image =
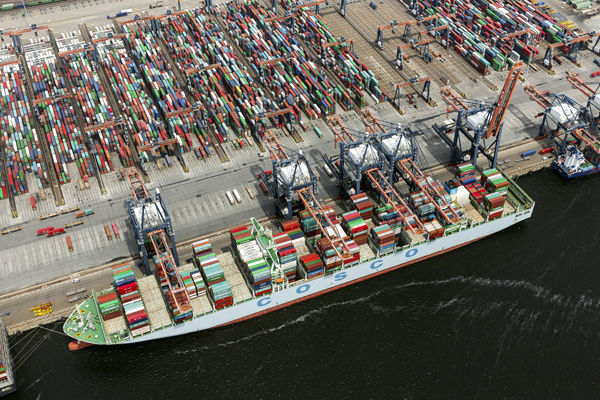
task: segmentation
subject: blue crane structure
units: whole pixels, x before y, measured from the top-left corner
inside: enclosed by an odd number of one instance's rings
[[[317,185],[317,178],[306,157],[300,149],[290,157],[271,131],[266,131],[262,137],[270,152],[270,156],[272,160],[272,171],[262,171],[258,174],[258,178],[264,183],[270,195],[275,201],[275,206],[277,214],[289,219],[293,216],[294,208],[294,204],[299,205],[302,199],[297,195],[300,190],[308,189],[315,196],[318,190]]]
[[[481,101],[461,100],[448,88],[442,88],[442,96],[449,106],[448,111],[458,111],[456,119],[453,138],[449,136],[446,129],[435,124],[431,127],[451,149],[451,162],[458,163],[470,160],[475,166],[480,154],[487,158],[492,168],[496,167],[501,138],[503,123],[503,119],[523,68],[523,62],[517,62],[513,66],[508,75],[503,88],[497,101],[492,104]],[[468,141],[468,145],[463,145],[464,138]]]
[[[567,142],[570,136],[579,140],[575,132],[582,129],[586,131],[589,125],[586,115],[586,107],[577,102],[565,94],[557,94],[549,99],[550,91],[539,91],[534,85],[530,84],[524,87],[526,92],[530,98],[544,108],[543,115],[538,134],[538,138],[551,137],[554,146],[559,153],[563,153],[567,146]]]
[[[169,248],[176,266],[180,265],[171,220],[159,190],[157,188],[154,194],[150,194],[146,188],[137,169],[133,168],[129,168],[123,172],[126,176],[132,192],[132,198],[125,201],[129,218],[139,248],[139,252],[144,264],[144,270],[147,275],[151,274],[148,250],[152,251],[153,247],[151,235],[156,235],[157,231],[163,232],[160,236],[164,238],[165,246]]]

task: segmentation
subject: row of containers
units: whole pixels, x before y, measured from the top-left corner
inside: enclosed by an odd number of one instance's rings
[[[1,66],[0,81],[0,138],[4,152],[4,162],[8,182],[4,182],[4,174],[0,175],[0,199],[6,198],[8,189],[15,195],[26,194],[29,190],[26,174],[34,173],[38,188],[47,187],[47,173],[44,168],[40,144],[40,139],[32,121],[32,116],[25,88],[24,75],[20,63],[13,63]]]
[[[297,120],[303,111],[310,119],[335,114],[337,102],[345,109],[350,109],[353,101],[362,107],[366,103],[361,92],[361,87],[354,78],[360,75],[354,58],[350,57],[346,49],[339,45],[331,48],[342,68],[331,68],[331,72],[336,74],[342,84],[336,83],[329,79],[319,57],[302,45],[299,39],[291,32],[290,28],[276,20],[269,21],[265,19],[275,15],[255,2],[247,2],[243,4],[230,3],[222,16],[226,21],[228,31],[249,61],[254,72],[271,92],[277,103],[292,110]],[[334,38],[327,30],[326,25],[307,12],[300,12],[295,18],[305,42],[312,47],[323,37]],[[383,99],[383,93],[377,88],[377,100]],[[365,72],[370,80],[373,73]],[[349,77],[351,68],[355,74]],[[377,86],[373,76],[373,85]],[[330,62],[324,64],[330,66]]]
[[[212,243],[207,239],[192,243],[193,253],[193,262],[200,274],[199,279],[204,281],[200,285],[207,285],[209,297],[215,309],[219,309],[224,308],[233,304],[233,296],[230,284],[226,279],[223,269],[212,247]],[[199,285],[194,278],[199,296],[201,291]],[[205,288],[202,292],[206,292]]]
[[[54,54],[50,44],[46,39],[39,37],[35,42],[23,46],[30,73],[36,110],[42,129],[49,146],[52,162],[60,184],[71,182],[71,177],[66,165],[74,162],[82,178],[95,175],[84,135],[78,127],[74,106],[75,102],[71,98],[65,78],[60,70],[60,65]]]
[[[126,137],[123,133],[122,128],[116,125],[114,110],[109,103],[108,98],[97,71],[93,68],[90,53],[85,51],[62,55],[61,60],[68,80],[72,83],[76,99],[80,107],[84,119],[83,123],[92,141],[90,145],[94,146],[96,161],[101,174],[114,170],[110,152],[118,154],[122,165],[128,167],[133,165],[133,160]],[[74,40],[79,50],[83,49],[84,44],[74,37],[63,35],[63,38],[57,40],[58,48],[60,52],[71,50]]]
[[[228,139],[233,136],[247,136],[253,128],[260,113],[274,111],[279,107],[267,97],[262,89],[258,87],[240,59],[233,51],[233,49],[213,17],[201,10],[196,9],[187,11],[163,21],[162,29],[169,51],[181,70],[185,72],[189,83],[193,90],[195,101],[201,103],[205,119],[214,129],[220,142]]]
[[[455,51],[466,59],[481,73],[486,74],[490,72],[490,68],[498,71],[511,66],[520,59],[527,63],[540,53],[536,43],[543,38],[550,43],[556,43],[569,38],[572,34],[568,29],[558,23],[555,18],[542,12],[531,4],[520,0],[511,0],[504,2],[495,2],[483,0],[477,1],[460,0],[452,3],[446,2],[437,6],[427,1],[421,0],[417,3],[419,8],[425,15],[439,15],[438,25],[450,25],[449,41],[447,45],[453,47]],[[529,29],[529,38],[522,35],[510,38],[502,38],[508,33]],[[438,31],[436,35],[443,34]]]
[[[151,33],[151,28],[142,21],[125,24],[123,28],[127,36],[127,42],[133,56],[141,68],[142,78],[150,89],[151,96],[158,106],[159,111],[167,123],[167,130],[170,137],[177,139],[181,151],[186,152],[193,148],[192,135],[197,135],[204,142],[206,135],[196,127],[200,121],[192,110],[192,104],[181,84],[178,80],[171,66],[158,41],[162,40]]]
[[[109,39],[103,41],[99,41],[96,45],[98,52],[99,63],[104,72],[115,95],[117,104],[124,118],[128,120],[133,130],[131,134],[136,149],[140,150],[139,154],[142,161],[149,161],[154,158],[151,151],[141,149],[145,146],[150,146],[154,143],[169,140],[167,130],[156,105],[146,90],[141,71],[129,54],[121,39]],[[111,27],[99,27],[90,32],[93,41],[104,39],[107,34],[113,32]]]

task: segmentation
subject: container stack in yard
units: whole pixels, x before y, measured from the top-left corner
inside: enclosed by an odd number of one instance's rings
[[[261,249],[247,227],[244,225],[230,229],[230,235],[233,252],[238,261],[241,268],[245,274],[250,285],[256,296],[264,295],[271,292],[272,288],[271,283],[271,271],[264,257]]]
[[[38,134],[33,126],[33,114],[29,107],[28,100],[25,90],[25,84],[23,72],[20,62],[2,65],[0,76],[0,107],[3,111],[0,115],[0,127],[2,146],[4,153],[4,160],[8,182],[8,188],[5,184],[3,173],[0,179],[0,199],[7,197],[7,190],[11,190],[15,196],[29,191],[26,177],[28,173],[34,172],[39,188],[47,187],[47,178],[43,163]],[[16,61],[11,47],[0,51],[0,63],[7,63]]]
[[[147,146],[156,141],[163,141],[168,139],[167,131],[156,106],[144,88],[141,72],[126,50],[121,39],[111,39],[96,44],[99,56],[99,63],[106,73],[122,113],[129,121],[134,130],[132,137],[139,152],[141,161],[149,161],[153,159],[153,154],[149,151],[140,151],[142,146]],[[113,32],[108,28],[98,28],[90,33],[93,39],[101,38],[108,32]]]
[[[85,51],[61,56],[66,73],[66,77],[72,82],[76,98],[80,104],[86,128],[115,122],[115,117],[113,109],[109,104],[105,90],[100,81],[98,74],[93,67]],[[113,170],[110,152],[117,153],[123,166],[133,166],[133,160],[126,140],[121,132],[121,128],[114,125],[105,128],[94,130],[90,136],[96,151],[97,164],[102,174]],[[69,47],[61,48],[64,40],[57,40],[60,51],[66,51]]]
[[[196,9],[163,21],[163,30],[168,48],[182,71],[187,71],[189,81],[194,89],[195,100],[200,102],[209,122],[213,126],[218,139],[222,142],[230,139],[230,132],[239,137],[246,136],[261,111],[271,111],[276,109],[277,105],[270,101],[257,86],[239,58],[235,53],[214,19],[203,11]],[[206,132],[202,130],[202,140],[207,140]]]
[[[51,48],[42,42],[36,42],[23,47],[32,78],[32,83],[35,99],[42,101],[35,106],[49,146],[52,158],[59,182],[63,184],[72,181],[67,169],[67,164],[75,162],[81,177],[93,176],[93,170],[90,160],[89,150],[85,144],[85,138],[76,123],[75,111],[69,98],[54,97],[68,94],[66,83],[60,73],[57,61]]]
[[[366,106],[365,92],[372,97],[375,102],[381,102],[385,100],[385,93],[380,89],[379,84],[374,74],[367,65],[359,61],[358,56],[345,45],[339,44],[326,48],[322,61],[327,69],[338,77],[344,86],[336,85],[333,91],[338,102],[346,109],[352,109],[352,101],[359,107]],[[315,15],[305,10],[300,10],[295,17],[300,34],[313,48],[319,54],[324,43],[338,42],[337,38],[331,33],[323,18],[319,15]]]
[[[139,290],[137,283],[132,267],[128,265],[113,267],[113,277],[115,286],[119,294],[125,313],[125,317],[131,332],[132,336],[137,336],[150,331],[150,326],[148,316],[142,299]]]
[[[557,43],[572,35],[568,29],[560,25],[556,18],[527,2],[520,0],[512,0],[495,4],[484,2],[461,0],[451,3],[445,3],[435,6],[428,1],[420,0],[417,6],[425,15],[439,15],[438,25],[449,25],[451,30],[449,46],[462,56],[480,72],[484,74],[489,73],[489,68],[499,71],[505,68],[509,68],[520,59],[527,63],[540,52],[535,43],[543,38],[550,43]],[[502,39],[505,34],[524,29],[529,29],[532,41],[528,44],[519,36],[508,39]]]
[[[293,112],[296,121],[298,121],[302,111],[311,119],[316,119],[322,116],[333,115],[336,110],[336,103],[330,92],[336,87],[328,78],[324,69],[317,64],[319,60],[303,49],[288,27],[276,21],[264,22],[264,17],[274,15],[256,3],[247,3],[243,5],[229,3],[225,16],[230,35],[235,37],[245,56],[249,60],[256,75],[260,76],[263,69],[264,85],[272,92],[277,103],[283,107],[290,108]],[[260,63],[270,61],[276,59],[281,60],[261,67]]]
[[[151,88],[153,97],[167,122],[170,131],[171,137],[176,138],[183,151],[188,151],[192,145],[190,134],[192,133],[195,122],[187,112],[191,109],[192,105],[186,95],[175,75],[155,36],[151,33],[148,26],[136,21],[123,26],[133,54],[141,68],[142,73]]]

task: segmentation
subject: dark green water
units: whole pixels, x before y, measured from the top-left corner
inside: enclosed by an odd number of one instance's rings
[[[448,399],[592,399],[600,396],[600,274],[598,260],[600,209],[596,195],[600,195],[600,180],[598,176],[567,183],[548,170],[518,180],[537,202],[532,219],[489,238],[453,252],[241,324],[207,332],[137,346],[88,349],[69,353],[66,337],[51,334],[38,349],[18,370],[19,393],[8,399],[260,399],[365,398]],[[22,353],[25,340],[15,346],[14,353]],[[46,334],[39,331],[34,342]],[[13,344],[23,337],[11,337]]]

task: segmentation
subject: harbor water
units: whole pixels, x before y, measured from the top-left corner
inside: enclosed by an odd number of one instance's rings
[[[75,352],[67,351],[68,338],[43,330],[11,337],[19,391],[9,399],[119,398],[136,399],[261,399],[270,398],[293,399],[321,398],[338,399],[456,399],[460,398],[511,399],[595,398],[600,388],[600,272],[597,264],[600,215],[596,195],[600,195],[600,180],[596,176],[567,182],[548,169],[517,180],[537,202],[533,218],[498,234],[455,251],[240,324],[196,334],[133,346],[94,347]],[[29,352],[45,337],[33,355],[25,360]]]

